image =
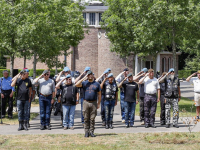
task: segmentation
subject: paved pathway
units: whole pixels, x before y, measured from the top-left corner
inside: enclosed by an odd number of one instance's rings
[[[95,128],[96,126],[95,133],[101,133],[102,135],[108,133],[128,133],[149,132],[189,132],[187,127],[182,123],[180,119],[179,120],[179,124],[180,128],[172,128],[174,127],[169,128],[165,128],[165,126],[160,126],[158,116],[156,119],[155,125],[158,127],[154,129],[152,128],[146,128],[139,122],[139,118],[140,117],[136,116],[135,121],[135,127],[126,129],[125,130],[124,125],[121,121],[120,108],[119,102],[118,104],[115,108],[114,117],[114,129],[105,129],[102,125],[101,127],[101,122],[100,109],[98,109],[98,115],[97,113]],[[69,130],[63,130],[63,129],[60,124],[61,123],[60,116],[52,116],[51,118],[52,130],[45,130],[41,131],[40,128],[40,121],[39,116],[35,119],[31,121],[31,128],[27,131],[17,131],[18,125],[4,125],[0,126],[0,134],[84,134],[84,130],[81,123],[80,114],[80,104],[78,104],[76,108],[75,118],[74,123],[75,121],[75,126],[74,124],[75,129],[73,130],[67,129]],[[186,83],[181,83],[181,86],[182,96],[187,97],[192,99],[193,97],[192,86]],[[192,130],[195,132],[200,131],[200,124],[199,124]],[[32,112],[39,112],[39,110],[36,106],[31,109]],[[158,106],[157,112],[158,111],[160,111]],[[189,89],[189,92],[185,92],[188,91]],[[138,107],[139,105],[135,106]]]

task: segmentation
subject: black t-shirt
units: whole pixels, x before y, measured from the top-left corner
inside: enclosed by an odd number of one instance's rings
[[[16,83],[17,87],[17,100],[21,100],[28,101],[29,99],[29,88],[32,87],[32,84],[30,79],[28,78],[24,79],[26,80],[19,79],[18,78]]]
[[[139,89],[138,88],[138,84],[134,82],[124,81],[122,85],[122,86],[124,89],[125,97],[125,101],[130,102],[136,102],[136,93]]]
[[[140,98],[141,97],[145,97],[144,88],[144,84],[140,84],[139,87]],[[144,77],[145,76],[141,76],[139,79],[139,80]]]
[[[77,87],[76,87],[71,84],[72,85],[68,85],[64,84],[66,85],[61,85],[60,88],[62,91],[62,104],[65,105],[69,106],[74,105],[76,105],[76,101]],[[63,100],[64,98],[64,102]]]

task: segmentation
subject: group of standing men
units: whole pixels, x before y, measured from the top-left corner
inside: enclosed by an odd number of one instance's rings
[[[125,125],[126,128],[134,126],[134,121],[136,104],[140,103],[140,120],[145,127],[146,128],[152,127],[156,129],[155,122],[155,117],[157,104],[160,100],[161,109],[160,120],[161,125],[166,125],[166,129],[170,127],[170,113],[171,105],[173,108],[173,126],[178,128],[178,122],[179,114],[178,103],[180,100],[181,96],[179,79],[175,75],[173,67],[170,69],[168,73],[164,72],[158,79],[154,77],[154,70],[152,69],[143,68],[137,75],[133,76],[126,67],[115,79],[109,67],[102,75],[96,79],[90,67],[86,67],[83,73],[78,78],[74,79],[70,74],[70,69],[66,66],[58,75],[55,81],[49,78],[50,74],[50,70],[45,70],[39,77],[32,81],[28,77],[29,70],[27,69],[22,70],[18,75],[13,78],[8,77],[8,71],[3,72],[4,76],[1,80],[1,97],[3,98],[2,117],[5,117],[5,106],[6,98],[9,98],[9,104],[8,117],[12,118],[12,100],[15,84],[17,87],[17,101],[19,125],[19,130],[28,130],[29,125],[31,101],[35,94],[35,90],[33,85],[39,85],[39,96],[40,114],[41,130],[47,129],[51,130],[50,124],[51,106],[56,98],[56,93],[59,88],[62,92],[60,93],[62,106],[62,118],[64,130],[70,129],[74,130],[74,119],[76,104],[79,104],[79,94],[81,101],[81,120],[85,130],[85,137],[95,137],[94,133],[95,125],[95,118],[97,114],[97,109],[101,106],[102,125],[107,129],[113,129],[113,118],[114,108],[117,104],[118,98],[118,88],[120,88],[120,100],[122,121]],[[200,79],[200,71],[185,79],[195,84],[195,100],[197,108],[197,116],[199,119],[200,103],[199,89]],[[198,78],[190,79],[197,74]]]

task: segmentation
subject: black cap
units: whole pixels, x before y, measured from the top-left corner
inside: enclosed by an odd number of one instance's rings
[[[90,70],[87,72],[87,75],[92,74],[94,73]]]
[[[129,71],[129,69],[127,68],[125,68],[124,71]]]
[[[126,76],[128,77],[133,76],[132,73],[130,73]]]
[[[44,70],[42,74],[45,74],[49,72],[49,70]]]

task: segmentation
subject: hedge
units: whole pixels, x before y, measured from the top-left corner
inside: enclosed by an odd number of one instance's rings
[[[178,73],[178,77],[182,79],[182,78],[186,78],[185,79],[191,75],[192,74],[196,72],[197,71],[189,70],[179,70]]]

